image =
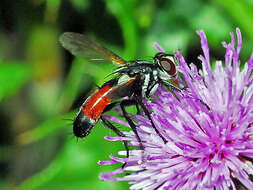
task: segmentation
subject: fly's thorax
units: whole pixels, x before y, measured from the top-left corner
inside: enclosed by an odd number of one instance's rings
[[[127,68],[125,71],[127,75],[128,74],[131,77],[138,75],[143,75],[149,73],[151,73],[153,69],[153,68],[155,65],[151,62],[139,60],[135,61],[133,61],[128,63]]]
[[[111,91],[112,92],[108,93],[107,97],[113,100],[116,100],[124,97],[131,96],[133,92],[133,87],[136,81],[136,77],[131,77],[127,74],[121,74],[117,79],[117,84],[113,86]]]
[[[131,81],[131,77],[127,74],[123,74],[118,78],[117,85],[120,86],[126,84],[130,79]]]
[[[137,61],[128,66],[128,70],[127,77],[125,76],[119,81],[129,80],[126,78],[129,77],[134,77],[135,79],[134,83],[131,90],[132,90],[134,94],[142,97],[143,98],[147,98],[154,93],[157,89],[159,85],[159,76],[158,78],[159,70],[158,72],[159,67],[157,64],[145,61]]]

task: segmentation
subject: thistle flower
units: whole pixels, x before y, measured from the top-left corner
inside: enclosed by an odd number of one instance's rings
[[[201,44],[204,55],[198,56],[202,63],[202,70],[198,71],[196,67],[191,63],[189,67],[181,54],[177,53],[180,64],[178,69],[183,75],[187,84],[188,88],[182,92],[175,92],[176,97],[163,88],[158,89],[152,101],[145,101],[146,105],[152,112],[152,118],[156,126],[162,135],[167,139],[168,143],[164,144],[162,140],[153,129],[148,119],[144,116],[138,115],[134,116],[138,126],[138,132],[144,147],[144,151],[137,148],[130,150],[130,156],[127,158],[121,156],[126,154],[125,150],[118,153],[121,157],[110,155],[111,161],[99,161],[101,165],[121,163],[126,163],[125,167],[116,170],[105,174],[101,174],[100,178],[105,180],[120,181],[127,181],[131,184],[130,189],[143,189],[147,190],[160,189],[217,189],[237,189],[238,182],[249,189],[253,189],[253,184],[249,177],[253,174],[253,165],[252,165],[253,153],[253,85],[252,81],[253,55],[240,71],[240,65],[239,56],[242,45],[242,37],[239,29],[236,29],[237,39],[237,45],[235,45],[235,38],[232,32],[230,44],[222,43],[226,50],[224,64],[220,61],[216,61],[213,71],[210,65],[209,50],[207,40],[203,31],[197,32],[201,39]],[[139,143],[132,131],[124,133],[127,137],[106,137],[107,140],[114,141],[128,140],[132,146],[138,147]],[[106,116],[115,122],[128,126],[128,124],[115,117]]]

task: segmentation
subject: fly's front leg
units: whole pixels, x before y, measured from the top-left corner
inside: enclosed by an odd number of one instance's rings
[[[180,92],[185,89],[185,87],[181,89],[181,88],[169,82],[165,81],[163,81],[162,84],[167,87],[170,88],[172,88]]]
[[[171,87],[180,92],[181,92],[186,89],[188,88],[186,84],[183,88],[181,88],[172,84],[168,82],[164,82],[164,81],[161,83],[168,87]],[[203,100],[199,99],[198,100],[204,105],[205,105],[208,110],[210,110],[210,108]],[[175,97],[179,100],[177,96]]]

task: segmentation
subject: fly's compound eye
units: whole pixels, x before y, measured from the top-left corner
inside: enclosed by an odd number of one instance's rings
[[[173,56],[167,56],[165,57],[161,57],[158,62],[159,66],[170,75],[173,76],[175,76],[177,73],[175,62]]]

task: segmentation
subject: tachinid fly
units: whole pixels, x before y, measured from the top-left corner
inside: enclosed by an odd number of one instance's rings
[[[147,115],[156,133],[162,138],[165,143],[168,141],[164,138],[156,128],[151,118],[149,111],[142,101],[154,94],[158,87],[162,85],[180,90],[177,80],[178,74],[176,69],[177,59],[174,55],[159,52],[155,55],[152,62],[143,60],[126,61],[117,55],[86,36],[78,33],[67,32],[61,35],[60,40],[62,46],[71,52],[75,56],[82,57],[89,61],[96,63],[112,63],[119,67],[112,73],[115,77],[102,85],[99,89],[86,99],[81,108],[73,123],[73,131],[75,136],[81,138],[86,137],[91,131],[100,118],[105,125],[111,129],[120,136],[124,136],[122,132],[112,125],[107,119],[103,117],[103,113],[117,106],[121,108],[123,115],[136,135],[140,143],[141,149],[142,147],[141,140],[137,132],[135,123],[132,120],[126,110],[126,107],[130,105],[135,105],[138,110],[139,105],[146,116]],[[125,145],[128,150],[126,143],[125,144]]]

